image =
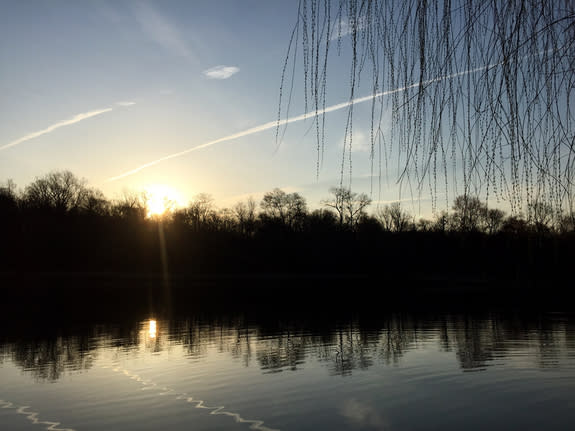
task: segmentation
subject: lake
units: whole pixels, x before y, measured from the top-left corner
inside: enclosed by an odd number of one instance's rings
[[[301,310],[296,306],[278,308],[272,304],[221,308],[194,303],[188,305],[180,303],[176,312],[123,304],[119,311],[109,312],[102,303],[86,314],[60,309],[28,312],[5,305],[0,342],[0,430],[250,430],[569,430],[575,422],[575,315],[567,312],[547,312],[519,309],[441,311],[357,309],[340,312],[322,308]]]

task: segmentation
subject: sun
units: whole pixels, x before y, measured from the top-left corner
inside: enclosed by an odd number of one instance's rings
[[[168,213],[173,212],[177,207],[182,206],[183,200],[180,193],[175,189],[165,185],[155,184],[145,187],[147,212],[147,217],[150,218],[163,216]]]

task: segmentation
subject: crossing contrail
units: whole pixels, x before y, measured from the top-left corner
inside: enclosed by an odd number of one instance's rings
[[[315,111],[308,112],[297,116],[277,121],[271,121],[255,127],[213,140],[185,150],[167,155],[144,164],[140,166],[113,177],[108,178],[105,182],[110,182],[118,180],[134,174],[165,161],[172,159],[221,143],[257,133],[292,123],[297,122],[343,109],[352,105],[372,100],[379,97],[385,96],[441,81],[465,75],[488,70],[501,64],[502,63],[496,63],[456,73],[439,77],[425,81],[416,83],[403,87],[391,90],[380,92],[366,96],[360,97]]]

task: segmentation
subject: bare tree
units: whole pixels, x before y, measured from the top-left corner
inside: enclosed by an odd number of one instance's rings
[[[523,234],[529,231],[529,225],[522,215],[521,213],[517,215],[512,215],[506,218],[503,223],[501,230],[502,232],[514,234]]]
[[[393,232],[402,232],[408,230],[413,224],[413,217],[407,212],[403,210],[399,202],[394,202],[378,209],[377,213],[377,217],[384,229]]]
[[[463,232],[478,231],[482,229],[483,227],[487,212],[487,207],[479,198],[465,195],[462,195],[455,198],[453,205],[453,222],[456,229]]]
[[[549,231],[553,229],[554,219],[556,219],[554,210],[553,206],[546,202],[537,200],[528,204],[528,220],[535,230],[540,233]]]
[[[212,196],[206,193],[200,193],[191,201],[186,209],[186,221],[195,231],[202,229],[209,228],[213,221],[216,213],[215,210],[214,200]]]
[[[42,177],[38,178],[26,187],[24,194],[24,199],[27,205],[38,208],[50,209],[64,213],[77,210],[84,205],[89,194],[89,190],[86,186],[86,180],[77,178],[71,171],[54,171]]]
[[[124,189],[120,197],[113,202],[112,201],[111,211],[112,215],[122,218],[131,219],[144,219],[147,214],[147,202],[148,198],[146,192],[140,192]]]
[[[88,189],[82,207],[82,211],[88,214],[103,216],[105,215],[109,215],[111,210],[111,205],[104,195],[100,190],[96,189]]]
[[[326,206],[333,209],[336,213],[339,221],[339,225],[342,226],[344,225],[346,212],[345,209],[345,201],[350,198],[351,191],[344,188],[339,188],[333,187],[329,190],[332,195],[333,193],[333,198],[323,200],[322,205]]]
[[[424,232],[428,232],[433,231],[434,226],[434,222],[431,220],[425,218],[421,218],[416,222],[416,227],[417,231]]]
[[[245,202],[240,202],[236,203],[232,209],[239,226],[240,231],[245,234],[251,234],[254,232],[257,216],[256,211],[257,207],[256,202],[253,197],[250,196]]]
[[[499,209],[488,209],[486,213],[486,218],[485,222],[486,228],[486,232],[489,234],[494,234],[500,231],[504,223],[505,217],[505,212]]]
[[[234,210],[229,208],[222,208],[215,212],[213,218],[213,222],[216,228],[221,231],[228,232],[232,232],[236,227],[236,219]]]
[[[437,232],[445,232],[449,230],[451,226],[451,219],[449,213],[444,210],[435,214],[433,224],[433,230]]]
[[[338,217],[340,226],[346,226],[353,229],[357,224],[361,217],[365,215],[365,210],[371,203],[371,198],[364,193],[356,193],[345,187],[332,187],[329,190],[333,197],[322,201],[323,205],[328,207],[334,209]]]
[[[571,232],[575,232],[575,212],[569,212],[564,214],[563,214],[559,221],[559,228],[560,232],[564,233]]]
[[[16,185],[12,179],[8,179],[4,185],[0,185],[0,206],[4,207],[15,205],[17,200]]]
[[[14,198],[16,198],[16,190],[17,188],[15,183],[12,179],[8,179],[5,183],[4,185],[0,185],[0,193],[4,196],[10,196]]]
[[[304,197],[298,193],[287,193],[276,187],[274,190],[265,194],[260,204],[264,214],[267,217],[278,220],[282,223],[292,228],[300,228],[307,211],[307,205]]]
[[[308,229],[312,232],[331,232],[335,230],[338,226],[338,220],[334,212],[328,209],[316,209],[309,214],[307,218],[307,225]]]

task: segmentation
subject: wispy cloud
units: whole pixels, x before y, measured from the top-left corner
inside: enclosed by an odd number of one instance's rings
[[[167,51],[173,54],[195,62],[196,57],[185,41],[176,27],[149,5],[144,3],[136,3],[134,6],[134,14],[144,33],[151,39],[162,47]]]
[[[349,18],[343,18],[339,21],[337,21],[331,25],[331,30],[330,41],[336,40],[341,37],[342,38],[352,33],[353,31],[353,20]],[[363,30],[367,27],[368,22],[366,16],[361,16],[356,19],[357,23],[356,27],[356,31],[359,32]]]
[[[369,135],[360,130],[353,132],[352,147],[351,145],[352,152],[361,152],[366,153],[371,151],[371,141]],[[350,142],[350,136],[348,135],[342,138],[340,142],[340,147],[343,148],[344,144],[349,148]]]
[[[352,100],[327,107],[319,111],[313,111],[289,118],[278,121],[273,121],[242,131],[175,153],[165,156],[144,164],[134,169],[125,172],[116,176],[108,178],[106,182],[115,181],[137,173],[145,169],[171,159],[183,156],[188,154],[223,142],[230,141],[267,130],[312,118],[349,107],[353,105],[373,100],[374,99],[409,90],[421,86],[425,86],[448,79],[452,79],[461,76],[487,70],[498,66],[502,63],[495,63],[448,75],[442,76],[419,83],[415,83],[407,86],[391,90],[380,92],[366,96],[356,98]]]
[[[239,67],[233,66],[218,65],[212,68],[206,70],[201,73],[209,79],[217,79],[221,80],[229,78],[240,71]]]
[[[388,200],[373,200],[371,204],[375,204],[378,208],[381,205],[388,205],[394,203],[419,203],[423,201],[430,201],[432,197],[409,197],[411,198],[407,198]]]
[[[0,147],[0,151],[2,151],[47,134],[62,127],[69,126],[90,118],[94,117],[113,111],[114,107],[108,107],[110,108],[100,109],[78,114],[68,119],[60,121],[41,130],[29,133],[11,142]],[[137,102],[119,102],[115,105],[125,107],[135,105]]]

